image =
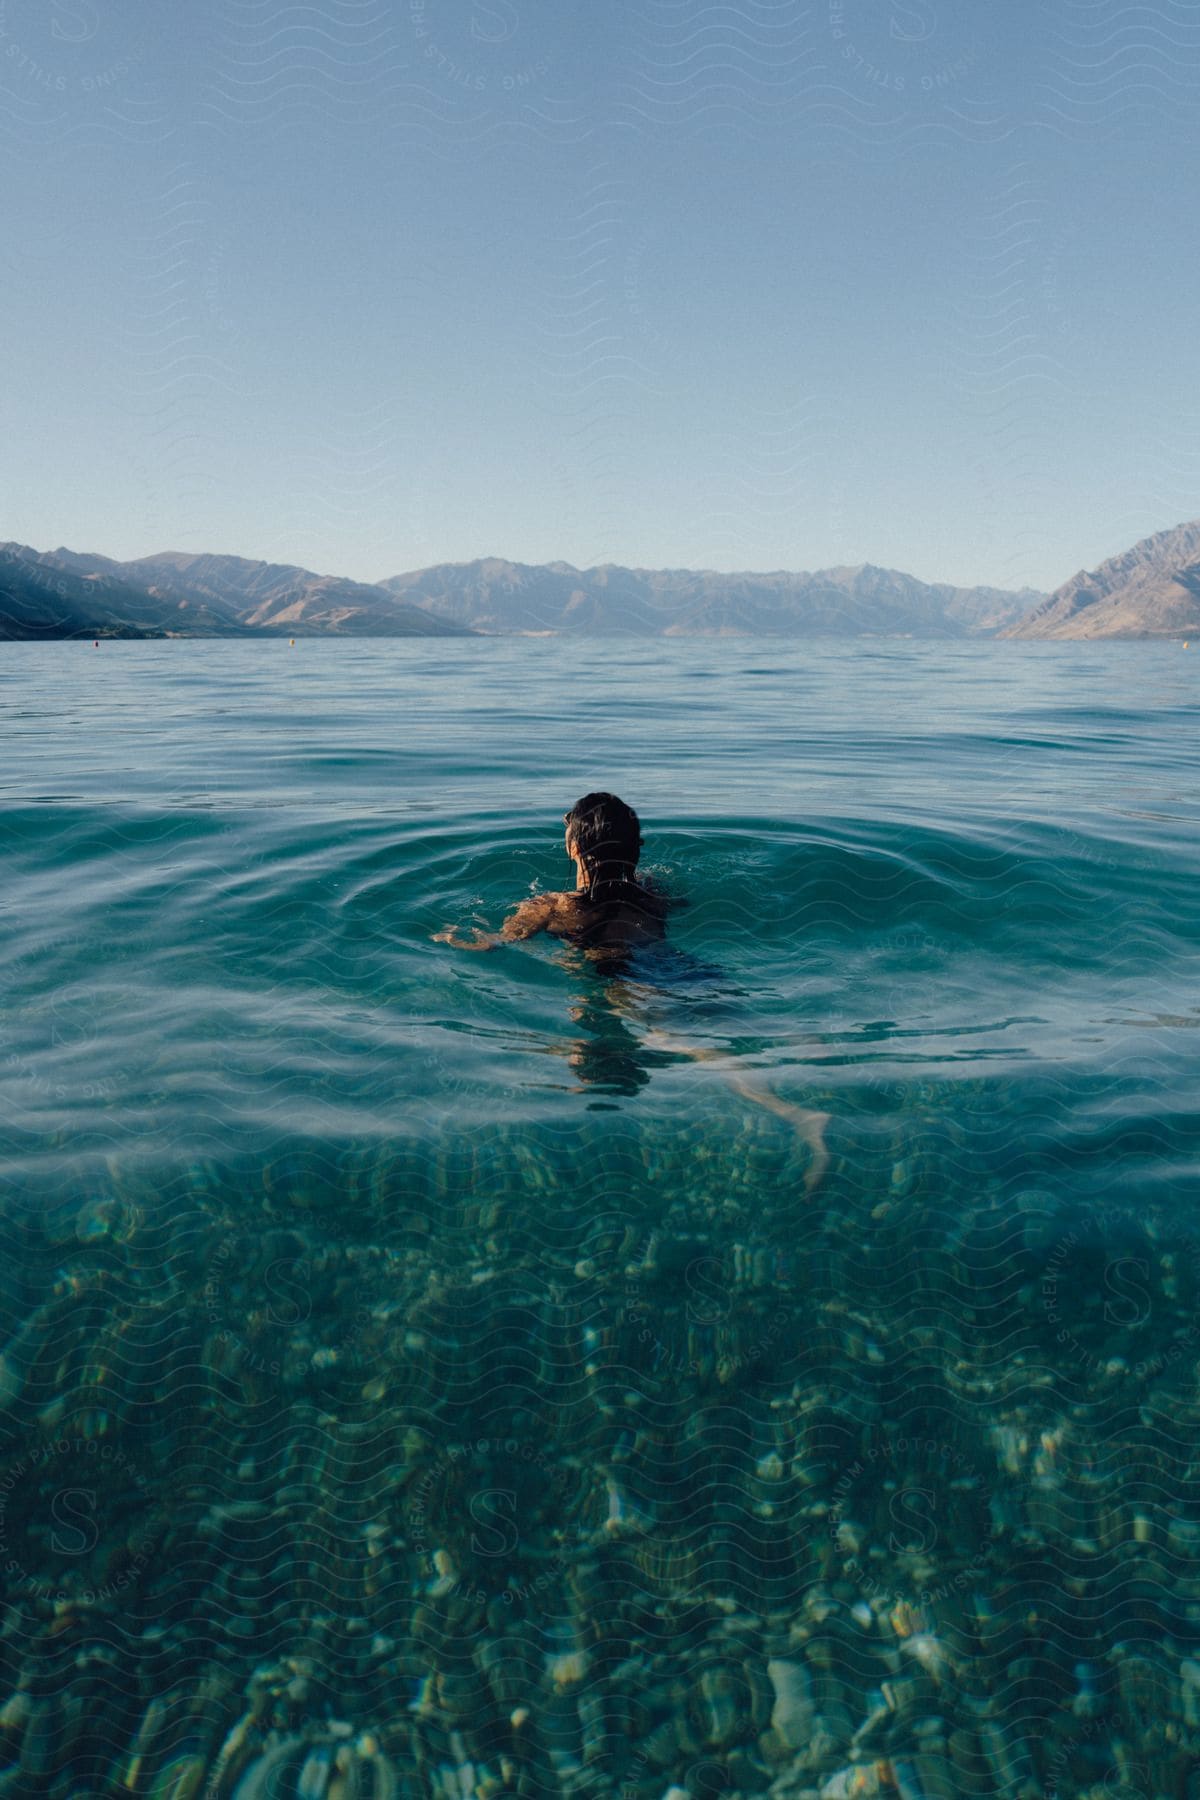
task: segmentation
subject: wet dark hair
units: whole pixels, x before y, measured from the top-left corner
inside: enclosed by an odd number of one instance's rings
[[[591,890],[611,883],[632,880],[642,844],[639,819],[634,810],[616,796],[607,792],[593,792],[581,797],[564,817],[564,821],[575,841]]]

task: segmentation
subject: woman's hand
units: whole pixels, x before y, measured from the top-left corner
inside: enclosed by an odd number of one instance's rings
[[[454,926],[448,926],[433,934],[430,941],[446,943],[456,948],[475,951],[494,949],[502,940],[497,934],[485,932],[476,927],[474,938],[469,940],[458,937]]]

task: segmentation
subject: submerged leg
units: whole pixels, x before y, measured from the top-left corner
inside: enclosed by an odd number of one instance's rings
[[[807,1109],[778,1097],[762,1077],[756,1080],[731,1068],[722,1071],[724,1077],[737,1092],[792,1124],[813,1154],[804,1184],[806,1192],[811,1195],[817,1188],[827,1172],[830,1158],[824,1134],[831,1116],[828,1112]],[[733,1060],[728,1053],[708,1047],[698,1047],[659,1029],[653,1028],[644,1032],[644,1042],[651,1048],[678,1053],[692,1060],[732,1064]]]
[[[804,1181],[806,1193],[813,1194],[829,1168],[830,1157],[824,1134],[831,1116],[828,1112],[806,1109],[782,1099],[766,1086],[756,1086],[748,1077],[730,1075],[728,1079],[738,1092],[793,1124],[812,1152],[812,1159]]]

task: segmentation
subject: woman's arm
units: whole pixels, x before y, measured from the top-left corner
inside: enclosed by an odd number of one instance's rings
[[[536,895],[522,902],[517,909],[503,924],[499,932],[486,932],[476,927],[474,939],[461,939],[452,925],[433,935],[432,941],[443,942],[460,949],[483,951],[494,949],[505,943],[526,939],[547,928],[553,911],[553,895]]]

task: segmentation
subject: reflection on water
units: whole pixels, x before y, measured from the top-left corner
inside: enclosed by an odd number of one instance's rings
[[[579,1082],[597,1093],[633,1095],[649,1081],[652,1069],[668,1059],[647,1046],[639,1028],[635,1001],[622,978],[606,973],[581,990],[569,1009],[569,1019],[579,1034],[571,1036],[565,1047],[568,1063]]]
[[[497,920],[522,893],[562,882],[552,825],[595,773],[562,723],[570,660],[545,645],[329,651],[285,675],[262,646],[203,646],[186,669],[160,646],[114,646],[105,691],[66,689],[81,725],[46,756],[70,646],[31,652],[3,766],[7,864],[0,1057],[0,1570],[0,1787],[17,1796],[618,1796],[623,1799],[1190,1795],[1200,1778],[1200,1487],[1195,1454],[1200,1305],[1194,1028],[1200,1009],[1191,802],[1128,810],[1129,790],[1193,791],[1194,707],[1156,651],[1117,646],[1080,668],[1043,654],[893,648],[848,675],[840,650],[785,651],[772,669],[720,645],[614,650],[612,783],[637,798],[658,865],[689,902],[664,944],[615,966],[545,939],[470,958],[429,941],[446,918]]]
[[[699,1045],[700,1038],[668,1040],[663,1035],[663,1021],[677,1022],[686,1007],[688,1022],[711,1028],[719,1020],[734,1017],[730,1009],[740,991],[717,967],[664,942],[632,950],[599,952],[566,945],[557,951],[557,958],[571,978],[572,992],[566,1010],[574,1031],[562,1046],[553,1042],[549,1048],[564,1053],[578,1082],[595,1093],[632,1096],[645,1086],[655,1069],[674,1065],[682,1042],[685,1055],[691,1042]]]

